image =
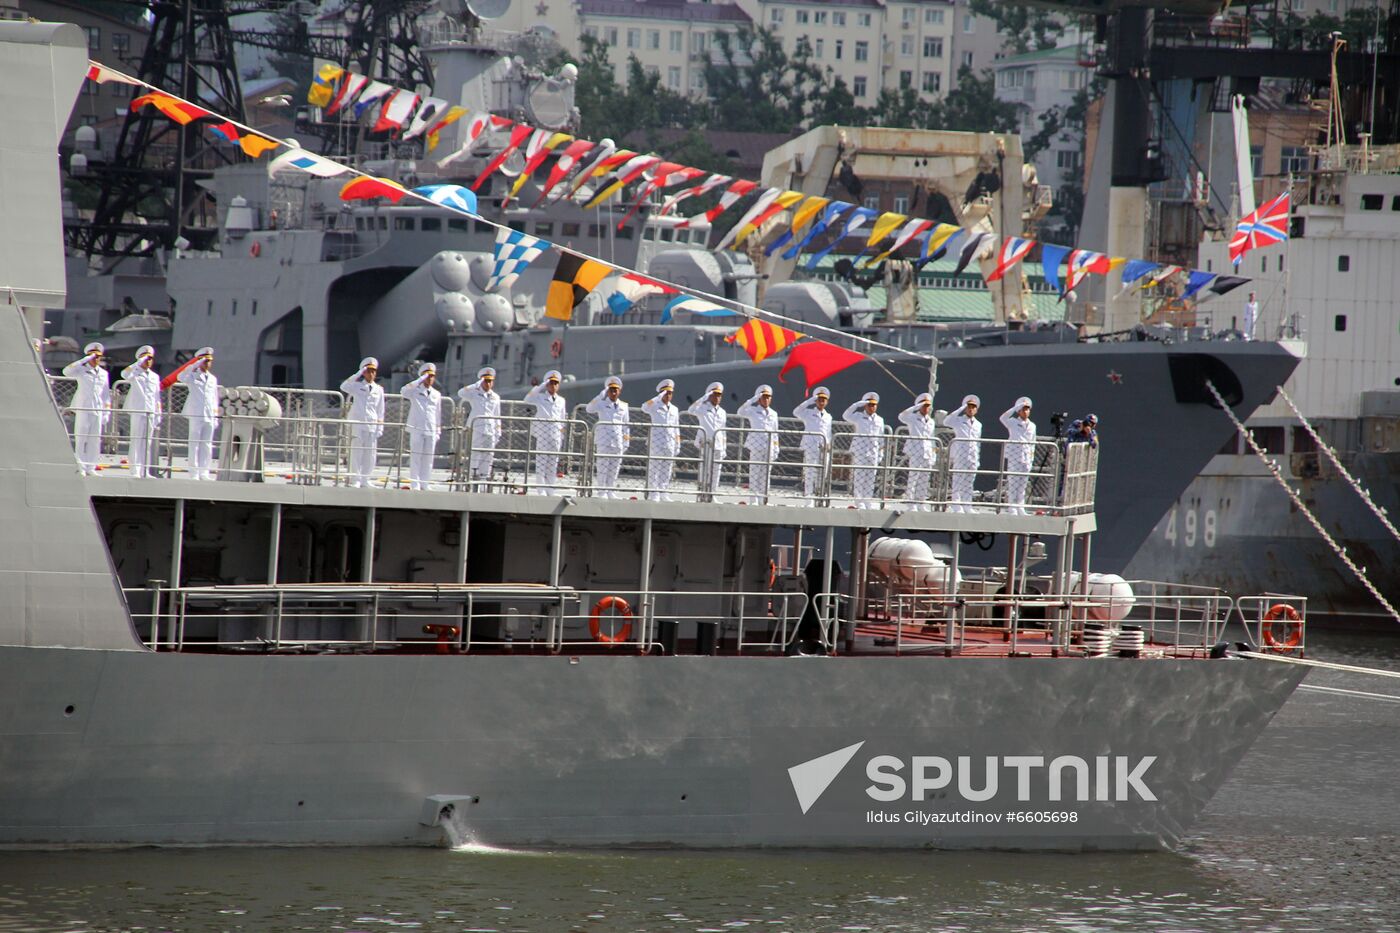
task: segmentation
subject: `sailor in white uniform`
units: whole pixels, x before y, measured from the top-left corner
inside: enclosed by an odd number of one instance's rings
[[[779,417],[771,407],[773,394],[770,386],[765,384],[758,387],[754,395],[739,408],[737,414],[747,419],[749,427],[745,440],[745,446],[749,453],[749,491],[758,503],[767,503],[772,465],[776,462],[779,454]]]
[[[109,421],[111,399],[109,374],[102,364],[105,348],[101,343],[93,342],[84,347],[84,356],[63,368],[62,375],[76,379],[76,390],[70,406],[74,412],[74,437],[76,457],[83,475],[96,475],[101,449],[102,435]]]
[[[713,382],[707,387],[705,396],[692,404],[687,411],[696,417],[699,423],[696,441],[701,456],[700,501],[711,501],[718,490],[725,453],[727,437],[726,432],[727,414],[722,406],[724,387],[721,382]],[[709,469],[704,468],[707,455],[710,459]]]
[[[406,425],[410,441],[410,488],[417,490],[430,489],[435,450],[441,428],[441,392],[435,388],[436,368],[432,362],[420,365],[418,378],[402,387],[400,394],[410,402]]]
[[[559,371],[551,370],[545,374],[543,383],[532,388],[523,400],[535,407],[536,412],[531,431],[536,453],[535,462],[537,490],[544,495],[553,495],[558,483],[558,471],[560,454],[563,450],[567,425],[566,420],[567,412],[565,399],[557,393],[563,377]]]
[[[876,508],[875,491],[877,469],[883,449],[884,421],[878,413],[879,393],[867,392],[861,399],[849,406],[843,414],[843,420],[856,427],[850,448],[853,468],[853,492],[857,508]]]
[[[999,417],[1001,422],[1008,432],[1009,442],[1005,448],[1005,472],[1007,476],[1007,498],[1009,514],[1027,514],[1024,505],[1034,456],[1037,427],[1031,419],[1032,399],[1023,396],[1017,399],[1014,405]]]
[[[495,453],[503,434],[503,424],[501,420],[501,397],[493,388],[497,373],[493,367],[485,366],[477,372],[478,381],[459,390],[457,397],[471,408],[466,422],[470,432],[471,453],[470,464],[470,475],[477,491],[487,491],[493,470]]]
[[[594,491],[597,498],[618,499],[618,478],[623,456],[630,443],[629,423],[630,417],[629,405],[621,400],[622,380],[615,375],[606,379],[604,390],[587,404],[586,411],[597,417],[594,433],[595,459]]]
[[[679,409],[671,402],[674,395],[674,382],[670,379],[663,379],[656,387],[658,394],[642,404],[642,410],[652,419],[649,441],[649,457],[647,498],[654,501],[670,501],[669,490],[675,466],[674,459],[680,450]]]
[[[188,394],[182,410],[188,424],[188,463],[191,480],[212,480],[212,466],[214,435],[218,427],[220,411],[219,382],[212,372],[213,348],[206,346],[196,352],[194,364],[183,369],[177,375],[177,380],[187,386]]]
[[[383,432],[386,403],[383,387],[377,383],[378,361],[373,357],[367,357],[361,361],[357,373],[343,381],[340,388],[349,400],[350,406],[347,416],[350,438],[349,465],[349,486],[360,489],[368,484],[377,461],[378,443]]]
[[[803,421],[804,433],[801,442],[805,466],[803,473],[804,495],[810,499],[817,495],[824,452],[830,448],[832,436],[832,416],[827,410],[830,397],[829,389],[824,386],[817,386],[811,397],[805,400],[794,409],[793,416]]]
[[[908,437],[904,443],[904,452],[909,461],[906,484],[907,496],[912,509],[918,511],[932,511],[929,495],[931,472],[935,464],[935,451],[934,442],[935,424],[931,416],[932,396],[928,393],[922,393],[915,399],[914,404],[900,413],[898,420],[908,428]]]
[[[127,382],[128,390],[123,407],[127,413],[129,438],[128,459],[131,476],[143,478],[149,476],[155,460],[155,436],[159,426],[162,407],[160,377],[153,369],[155,353],[153,346],[145,345],[138,349],[134,362],[122,371],[121,378]]]
[[[972,504],[977,471],[980,465],[980,440],[982,427],[976,416],[980,403],[978,396],[970,394],[964,397],[961,407],[944,417],[943,425],[953,430],[954,438],[950,445],[951,489],[950,512],[965,512],[973,510]]]

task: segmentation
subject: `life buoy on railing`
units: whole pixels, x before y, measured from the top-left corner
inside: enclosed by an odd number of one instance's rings
[[[557,359],[562,355],[563,347],[562,341],[559,339],[555,339],[550,346],[551,357]]]
[[[770,589],[775,585],[778,575],[776,561],[770,558],[769,564],[768,585]]]
[[[624,598],[614,595],[609,595],[598,600],[592,608],[589,622],[590,632],[594,640],[605,643],[619,643],[629,641],[631,634],[633,613],[629,604]],[[600,625],[602,613],[608,609],[613,609],[626,620],[621,629],[614,634],[603,633]]]
[[[261,247],[260,242],[254,241],[251,245],[249,250],[250,254],[253,258],[259,257],[261,252]]]
[[[1280,603],[1272,606],[1265,612],[1261,629],[1261,638],[1265,646],[1279,653],[1288,653],[1298,648],[1302,641],[1303,627],[1300,614],[1291,605]],[[1281,637],[1275,636],[1273,625],[1277,621],[1283,621]]]

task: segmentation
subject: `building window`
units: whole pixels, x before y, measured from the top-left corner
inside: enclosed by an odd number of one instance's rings
[[[130,51],[130,34],[115,32],[112,35],[112,52],[120,54],[124,54]]]
[[[915,16],[915,10],[911,8],[907,7],[902,10],[902,26],[906,28],[910,27],[914,24]]]
[[[795,22],[801,25],[808,24],[810,19],[808,11],[799,9],[795,13]]]
[[[914,37],[910,35],[901,36],[901,40],[900,55],[907,57],[913,55],[914,45]]]
[[[923,56],[927,58],[943,58],[943,42],[942,38],[936,37],[925,37],[923,44]]]
[[[869,13],[859,13],[857,17],[858,26],[862,28],[869,28],[872,23],[872,15]]]
[[[775,25],[783,23],[785,16],[785,11],[781,8],[774,8],[770,10],[770,22]]]
[[[853,96],[857,98],[864,98],[867,93],[867,80],[865,76],[856,76],[853,78],[852,91]]]
[[[1347,316],[1343,314],[1339,314],[1334,316],[1334,330],[1338,332],[1345,332],[1347,328]]]
[[[699,54],[703,54],[706,50],[707,46],[707,33],[703,32],[697,32],[692,34],[692,52]]]
[[[667,73],[667,87],[673,90],[680,90],[682,86],[681,68],[677,66],[669,66]]]
[[[638,29],[628,29],[626,34],[627,40],[627,48],[634,49],[640,47],[641,41],[641,31]]]
[[[970,14],[963,19],[963,32],[966,34],[971,34],[975,33],[975,17]]]
[[[702,72],[698,69],[692,73],[692,78],[691,83],[692,89],[698,92],[704,91],[705,87],[704,76]]]
[[[591,38],[596,39],[598,35],[597,28],[593,26],[587,26],[583,28],[583,35]]]
[[[1363,194],[1361,198],[1361,208],[1365,211],[1380,211],[1383,207],[1384,199],[1382,194]]]
[[[236,316],[238,309],[238,302],[236,298],[231,301],[231,316]],[[1344,328],[1338,328],[1343,330]]]
[[[966,50],[962,55],[962,65],[968,68],[972,68],[974,63],[974,53]]]
[[[674,30],[670,32],[670,51],[679,53],[684,51],[683,44],[683,33],[679,30]]]
[[[649,30],[648,37],[647,48],[653,50],[659,50],[661,46],[660,39],[661,34],[659,30]]]
[[[1251,172],[1257,178],[1263,174],[1263,146],[1250,146]]]
[[[93,126],[95,127],[98,122],[98,117],[94,114],[84,114],[79,116],[79,126]]]
[[[1301,174],[1309,171],[1311,159],[1306,148],[1299,146],[1284,146],[1281,150],[1281,173],[1286,174]]]
[[[936,25],[941,25],[944,21],[944,11],[940,9],[925,9],[924,20],[925,24]]]
[[[924,92],[931,93],[937,93],[941,91],[941,72],[924,72],[922,79],[922,88]]]
[[[834,43],[834,58],[837,60],[841,60],[843,56],[844,41],[838,38]]]
[[[909,200],[907,196],[898,196],[893,199],[893,206],[892,210],[896,213],[905,214],[908,210]]]
[[[89,49],[95,52],[101,52],[101,31],[99,27],[85,27],[88,38],[88,43]]]
[[[846,27],[846,16],[845,12],[835,11],[832,14],[832,25],[836,27]]]
[[[611,46],[616,47],[618,43],[618,30],[613,27],[608,27],[605,34],[607,44]]]
[[[827,15],[827,11],[816,11],[813,15],[813,25],[826,25],[828,16]]]
[[[864,198],[863,207],[869,210],[880,210],[880,199],[879,195],[869,195]]]
[[[256,316],[258,311],[258,302],[256,299],[252,301],[251,308],[251,315]]]
[[[1058,169],[1065,171],[1076,171],[1080,169],[1081,163],[1081,153],[1077,150],[1056,150],[1056,164]]]
[[[1337,266],[1339,272],[1349,272],[1350,266],[1349,255],[1339,255]]]
[[[905,70],[899,72],[899,86],[902,88],[911,88],[913,85],[913,71]]]
[[[865,41],[856,41],[854,48],[854,60],[858,62],[863,62],[868,60],[869,56],[869,43]]]
[[[82,93],[86,96],[97,96],[100,92],[100,86],[97,82],[90,80],[85,80],[82,86]]]
[[[819,38],[815,40],[814,49],[814,57],[817,59],[822,59],[824,54],[824,39]]]

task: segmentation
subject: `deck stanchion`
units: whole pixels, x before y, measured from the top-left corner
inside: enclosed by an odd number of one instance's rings
[[[470,512],[462,511],[459,515],[459,526],[458,531],[459,539],[456,574],[456,582],[464,585],[467,581],[468,548],[470,525]]]
[[[182,564],[183,538],[185,522],[185,500],[181,498],[175,500],[174,505],[170,578],[171,586],[177,589],[182,586]]]
[[[267,569],[267,579],[268,585],[273,586],[278,583],[278,568],[280,553],[280,541],[283,513],[283,506],[281,502],[272,504]]]
[[[366,511],[366,519],[363,539],[361,579],[365,583],[372,583],[374,578],[373,573],[373,559],[375,547],[375,539],[377,523],[377,508],[371,505]]]
[[[643,519],[639,577],[638,638],[638,646],[645,652],[650,644],[650,617],[651,613],[650,584],[650,568],[653,545],[653,519],[648,517]]]

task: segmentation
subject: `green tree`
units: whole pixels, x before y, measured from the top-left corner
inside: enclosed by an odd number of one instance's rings
[[[1014,54],[1023,54],[1030,51],[1054,48],[1065,31],[1065,21],[1058,15],[1043,9],[1039,3],[1022,3],[1015,0],[970,0],[969,12],[992,19],[997,25],[997,31],[1004,36],[1003,48]]]
[[[813,65],[809,46],[802,40],[790,59],[777,39],[769,30],[745,28],[734,32],[716,32],[715,43],[721,61],[708,61],[703,71],[711,100],[709,124],[735,131],[764,132],[794,132],[806,124],[808,103],[823,91],[822,73]]]
[[[927,126],[938,129],[971,132],[1015,132],[1017,128],[1017,109],[1013,104],[996,99],[995,90],[995,77],[988,69],[979,78],[967,65],[960,67],[953,89],[933,106]]]
[[[1381,51],[1385,51],[1386,33],[1383,14],[1378,6],[1364,8],[1354,7],[1347,11],[1341,23],[1340,30],[1348,44],[1348,50],[1354,52],[1369,52],[1377,41],[1382,45]]]
[[[872,107],[866,114],[865,125],[876,126],[918,128],[933,128],[937,104],[928,103],[911,87],[902,87],[898,89],[883,88]]]

